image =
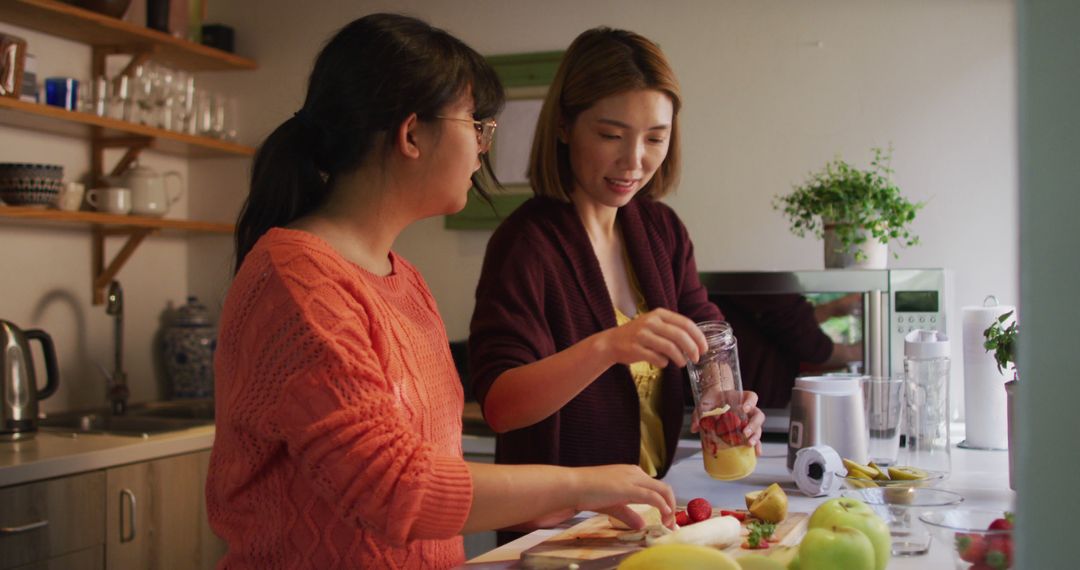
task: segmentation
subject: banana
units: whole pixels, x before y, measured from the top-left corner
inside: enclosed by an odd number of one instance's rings
[[[729,555],[721,551],[704,546],[681,544],[666,544],[647,548],[632,555],[621,562],[616,570],[668,570],[672,569],[687,570],[740,570],[738,563]],[[716,519],[694,524],[697,526]]]
[[[646,543],[650,545],[677,544],[724,547],[741,541],[742,524],[732,516],[721,516],[712,518],[683,527],[672,533],[656,538],[646,537]]]

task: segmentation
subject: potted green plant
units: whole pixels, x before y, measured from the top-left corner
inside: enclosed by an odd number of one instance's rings
[[[1013,471],[1014,411],[1015,391],[1018,383],[1017,348],[1019,329],[1018,324],[1015,320],[1009,322],[1015,311],[1008,311],[996,319],[983,333],[985,339],[984,347],[987,352],[992,352],[999,372],[1004,372],[1011,363],[1013,372],[1013,379],[1005,383],[1007,399],[1007,429],[1009,456],[1010,488],[1013,488]]]
[[[888,243],[892,241],[906,247],[918,244],[918,238],[909,227],[923,203],[913,203],[902,196],[899,189],[892,180],[893,171],[890,166],[891,149],[872,148],[874,155],[868,170],[862,170],[837,157],[788,194],[774,198],[773,209],[781,210],[789,222],[791,232],[800,237],[810,233],[825,241],[825,268],[883,268],[887,265]]]

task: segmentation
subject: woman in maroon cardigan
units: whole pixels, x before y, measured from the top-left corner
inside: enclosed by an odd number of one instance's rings
[[[723,318],[698,280],[692,244],[684,226],[670,208],[657,201],[673,188],[679,172],[679,84],[657,45],[633,32],[599,28],[584,32],[568,48],[544,103],[532,148],[529,174],[535,195],[503,222],[489,243],[478,288],[469,344],[471,376],[487,421],[498,434],[495,460],[500,463],[545,463],[572,466],[627,463],[641,466],[650,475],[661,478],[671,465],[681,427],[686,397],[683,367],[705,351],[705,337],[693,323]],[[749,392],[744,404],[751,418],[745,432],[757,448],[763,416],[756,406],[757,396]]]

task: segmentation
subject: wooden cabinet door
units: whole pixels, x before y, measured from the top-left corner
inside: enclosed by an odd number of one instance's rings
[[[204,487],[209,450],[110,469],[107,473],[107,500],[106,556],[108,568],[140,568],[170,570],[185,570],[214,567],[223,550],[222,542],[209,531],[205,510]]]
[[[103,503],[105,480],[103,472],[98,471],[8,487],[0,489],[0,538],[0,568],[6,569],[37,562],[102,545],[105,537],[101,526],[105,516]]]
[[[100,544],[95,547],[34,563],[12,569],[13,570],[104,570],[104,544]]]

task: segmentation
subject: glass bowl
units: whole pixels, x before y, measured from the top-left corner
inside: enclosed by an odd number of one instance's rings
[[[944,480],[946,473],[941,471],[927,471],[928,476],[924,479],[912,480],[890,479],[869,479],[846,476],[842,477],[845,487],[849,489],[897,488],[911,488],[934,487]]]
[[[891,548],[893,556],[913,556],[925,554],[929,550],[931,539],[930,533],[926,526],[918,521],[918,517],[933,510],[957,505],[965,501],[962,496],[954,492],[924,487],[888,487],[851,490],[846,490],[841,493],[842,497],[860,500],[872,508],[888,525],[891,537]]]
[[[1013,568],[1012,530],[988,530],[990,524],[997,519],[1005,518],[1006,512],[999,510],[992,510],[960,508],[947,511],[943,510],[924,513],[919,518],[931,531],[936,541],[943,547],[951,551],[956,569],[961,570],[972,568]]]

